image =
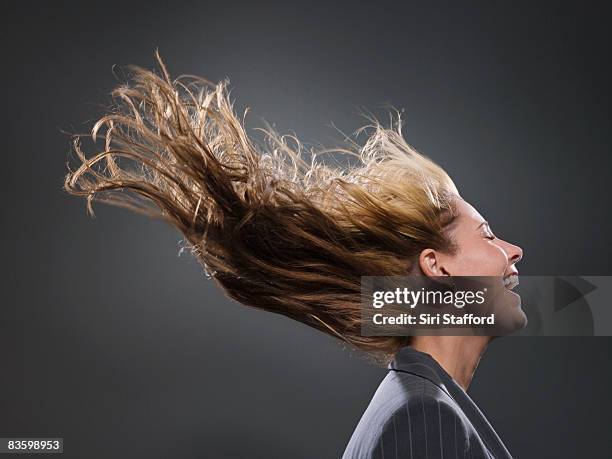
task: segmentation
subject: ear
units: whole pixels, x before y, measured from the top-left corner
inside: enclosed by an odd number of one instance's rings
[[[443,258],[441,254],[432,249],[424,249],[421,253],[419,257],[419,265],[423,273],[429,277],[434,277],[449,276],[450,274],[445,268],[443,262]]]

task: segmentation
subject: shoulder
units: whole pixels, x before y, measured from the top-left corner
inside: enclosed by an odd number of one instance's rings
[[[416,416],[423,412],[427,415],[433,408],[449,416],[454,414],[459,417],[464,417],[462,412],[453,399],[446,391],[442,385],[433,380],[409,373],[398,371],[389,371],[379,386],[364,414],[381,427],[394,415],[401,412],[407,411]]]
[[[471,425],[459,407],[443,388],[435,382],[421,376],[398,371],[390,371],[381,383],[351,437],[343,458],[405,457],[428,455],[432,457],[439,457],[451,448],[458,457],[463,457],[467,451]]]

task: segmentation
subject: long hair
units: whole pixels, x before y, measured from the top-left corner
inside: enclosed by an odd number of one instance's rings
[[[228,79],[215,84],[190,74],[172,80],[160,56],[156,51],[157,71],[130,65],[130,78],[112,91],[114,103],[92,128],[93,146],[101,136],[105,142],[102,150],[87,156],[81,140],[85,135],[74,135],[72,146],[79,164],[69,168],[64,185],[68,193],[86,198],[88,211],[93,214],[92,201],[102,201],[170,222],[180,231],[210,278],[217,282],[228,296],[242,304],[285,315],[340,339],[385,361],[407,342],[407,337],[361,336],[361,276],[405,275],[412,271],[421,249],[430,248],[450,252],[456,249],[446,229],[456,217],[451,202],[458,193],[450,177],[438,165],[409,146],[402,137],[400,117],[387,129],[376,120],[360,129],[369,133],[363,146],[351,141],[347,147],[304,151],[303,144],[293,136],[281,135],[269,126],[263,130],[266,142],[257,142],[247,133],[243,120],[235,114],[228,90]],[[320,158],[331,152],[345,155],[354,162],[342,167],[328,164]]]

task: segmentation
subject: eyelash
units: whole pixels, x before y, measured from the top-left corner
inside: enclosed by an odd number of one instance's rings
[[[489,228],[484,233],[484,237],[487,239],[492,240],[496,239],[496,237]]]

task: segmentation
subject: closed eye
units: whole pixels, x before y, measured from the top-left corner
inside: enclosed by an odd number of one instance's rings
[[[484,237],[490,240],[492,240],[496,239],[496,237],[492,232],[487,221],[483,221],[478,228],[482,227],[483,229],[482,233]]]

